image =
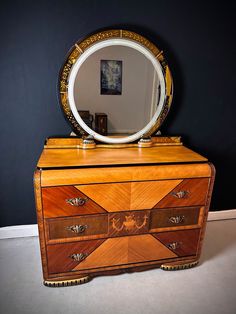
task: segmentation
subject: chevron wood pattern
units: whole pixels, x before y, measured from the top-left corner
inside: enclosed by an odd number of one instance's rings
[[[182,182],[182,180],[164,180],[162,181],[156,181],[134,182],[125,183],[103,184],[99,184],[83,185],[77,186],[75,187],[109,212],[115,212],[127,210],[135,210],[148,209],[154,207],[161,199]]]
[[[192,179],[185,179],[175,188],[166,196],[158,203],[153,207],[157,208],[176,207],[181,206],[204,205],[205,205],[208,188],[210,182],[209,178],[196,178]],[[186,191],[187,193],[186,197],[180,198],[175,197],[173,194],[181,191]]]
[[[43,208],[44,216],[45,218],[60,217],[66,216],[83,215],[91,214],[102,213],[106,212],[102,207],[95,203],[91,200],[89,200],[82,206],[72,206],[66,202],[67,199],[76,198],[85,198],[86,196],[81,192],[73,186],[63,186],[59,187],[54,187],[42,188],[42,192]]]
[[[76,242],[64,244],[48,245],[47,248],[48,272],[52,274],[55,273],[61,273],[70,271],[81,262],[76,261],[71,258],[71,255],[83,253],[88,255],[100,245],[105,241],[103,240],[93,240],[89,241],[86,241]]]
[[[97,268],[118,265],[116,266],[132,263],[138,263],[155,260],[158,260],[177,257],[177,255],[165,246],[151,235],[140,235],[138,236],[122,237],[114,238],[110,238],[105,241],[84,260],[79,264],[75,266],[73,270],[79,270]]]
[[[165,232],[154,234],[153,233],[154,237],[161,241],[164,245],[171,249],[170,246],[171,244],[176,243],[177,247],[172,249],[172,251],[176,254],[181,257],[183,256],[187,256],[196,255],[197,253],[198,242],[199,242],[200,229],[191,229],[193,230],[177,231]]]

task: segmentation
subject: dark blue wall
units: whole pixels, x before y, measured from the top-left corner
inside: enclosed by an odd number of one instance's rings
[[[1,226],[36,223],[32,182],[33,172],[46,137],[59,134],[64,135],[70,133],[70,127],[64,119],[57,98],[56,84],[60,67],[68,50],[80,38],[103,27],[120,27],[139,32],[154,42],[164,51],[173,74],[175,90],[174,99],[171,111],[162,129],[162,133],[174,135],[182,135],[185,144],[205,155],[216,165],[217,176],[211,209],[227,209],[236,208],[232,179],[235,175],[236,138],[235,133],[235,32],[233,1],[223,1],[221,5],[216,1],[171,1],[165,0],[127,1],[74,1],[66,0],[62,1],[9,1],[1,2],[0,13],[0,67],[1,71],[0,92],[1,113],[0,118],[1,156],[0,185]]]

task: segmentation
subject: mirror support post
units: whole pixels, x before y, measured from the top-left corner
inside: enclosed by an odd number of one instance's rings
[[[151,147],[153,145],[152,138],[150,137],[144,137],[140,139],[138,143],[138,147],[144,148],[145,147]]]
[[[94,137],[90,135],[86,137],[83,140],[82,148],[85,149],[94,149],[96,146],[96,142],[95,144]]]

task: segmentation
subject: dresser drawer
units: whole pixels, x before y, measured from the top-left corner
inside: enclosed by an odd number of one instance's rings
[[[60,273],[70,272],[74,270],[74,268],[90,255],[97,248],[106,240],[100,239],[96,240],[82,241],[63,244],[55,244],[47,246],[47,252],[48,270],[49,274]]]
[[[60,186],[56,187],[48,187],[42,188],[42,194],[43,212],[44,218],[63,217],[68,216],[83,215],[103,213],[107,213],[104,209],[80,191],[74,186]]]
[[[182,207],[178,208],[156,209],[151,210],[150,228],[151,232],[156,229],[169,228],[169,229],[173,228],[177,229],[185,226],[189,226],[200,225],[201,223],[202,215],[201,215],[203,208],[197,207],[185,207],[181,208]]]
[[[109,212],[115,212],[131,210],[138,210],[149,209],[153,208],[157,204],[176,187],[184,180],[178,179],[180,180],[171,180],[149,181],[131,182],[121,183],[117,182],[113,183],[93,184],[85,185],[81,185],[75,186],[78,190],[103,208]]]
[[[64,218],[54,218],[46,220],[47,237],[49,241],[51,240],[73,238],[79,238],[83,237],[100,235],[101,236],[107,236],[108,232],[108,216],[105,214],[98,215],[92,215],[84,216]]]
[[[205,205],[207,198],[207,194],[209,187],[209,178],[195,178],[193,179],[184,179],[174,188],[166,195],[156,204],[155,204],[154,208],[180,207],[185,206],[190,206]]]
[[[200,236],[200,229],[193,229],[191,230],[163,232],[154,234],[152,235],[157,239],[169,249],[174,252],[177,256],[181,257],[188,256],[192,256],[197,254],[198,245]]]
[[[70,186],[46,187],[42,189],[43,209],[45,219],[46,218],[80,215],[84,215],[109,212],[115,212],[129,210],[138,210],[156,208],[162,208],[188,206],[203,205],[206,203],[206,199],[208,188],[209,178],[198,178],[196,179],[188,179],[168,180],[135,182],[117,183],[108,183]]]
[[[94,269],[99,269],[109,267],[133,264],[137,264],[145,262],[176,258],[177,254],[170,249],[156,238],[149,234],[141,235],[128,236],[94,240],[74,242],[74,243],[47,245],[47,251],[48,267],[49,273],[59,273],[81,271],[94,271]]]

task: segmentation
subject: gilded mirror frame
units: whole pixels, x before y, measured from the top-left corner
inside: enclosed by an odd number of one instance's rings
[[[82,136],[85,140],[89,135],[101,142],[114,144],[123,143],[129,143],[142,138],[147,138],[154,134],[160,127],[168,114],[171,104],[173,96],[173,85],[171,73],[163,54],[163,51],[159,50],[154,44],[144,37],[132,31],[117,29],[112,29],[95,33],[84,39],[75,43],[75,44],[71,49],[65,62],[61,70],[59,78],[59,96],[61,105],[65,116],[71,125],[75,133]],[[159,71],[159,75],[163,77],[162,92],[163,96],[161,110],[153,118],[145,128],[129,136],[117,138],[113,138],[108,136],[104,136],[97,133],[85,125],[73,103],[73,98],[72,94],[73,90],[73,84],[71,84],[72,78],[74,82],[76,72],[76,66],[79,70],[79,64],[82,58],[83,60],[86,54],[93,50],[93,47],[98,46],[103,43],[108,44],[108,42],[115,43],[120,41],[126,41],[129,46],[135,45],[148,56],[154,65],[155,69]]]

